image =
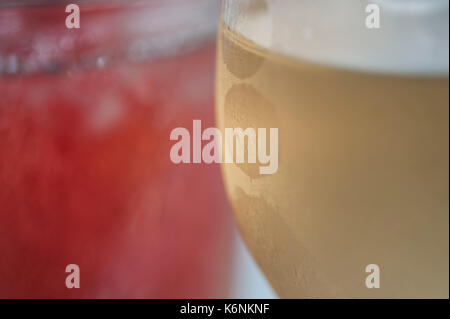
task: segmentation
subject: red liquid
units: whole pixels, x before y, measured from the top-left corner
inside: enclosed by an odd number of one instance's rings
[[[104,68],[54,74],[44,73],[0,77],[0,298],[148,298],[225,297],[224,283],[229,250],[229,222],[225,210],[226,205],[218,165],[175,165],[170,160],[170,131],[177,127],[192,127],[192,119],[201,119],[203,125],[213,126],[213,93],[214,45],[208,44],[182,55],[139,64],[119,63]],[[81,271],[81,289],[66,289],[67,264],[78,264]]]

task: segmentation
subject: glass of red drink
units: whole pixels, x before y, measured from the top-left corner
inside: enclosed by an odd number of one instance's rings
[[[66,1],[29,1],[1,3],[0,11],[0,298],[200,298],[225,296],[230,247],[230,223],[218,166],[202,164],[192,165],[175,165],[170,160],[170,131],[177,127],[192,127],[192,119],[201,119],[203,125],[213,126],[214,40],[217,10],[215,1],[205,0],[146,1],[80,1],[80,28],[66,28]],[[80,267],[80,288],[68,289],[66,266],[74,263]]]

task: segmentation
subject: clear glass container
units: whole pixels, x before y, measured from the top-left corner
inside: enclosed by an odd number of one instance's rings
[[[274,174],[260,175],[259,168],[265,163],[222,164],[225,185],[240,229],[250,249],[279,296],[293,298],[448,298],[449,280],[449,87],[448,72],[449,50],[449,2],[444,0],[423,1],[297,0],[223,0],[217,62],[216,116],[219,129],[232,128],[278,128],[278,168]],[[378,11],[380,25],[376,28]]]

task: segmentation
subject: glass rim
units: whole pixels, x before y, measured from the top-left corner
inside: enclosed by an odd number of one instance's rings
[[[213,43],[216,35],[218,10],[217,2],[208,0],[81,0],[78,4],[86,3],[83,32],[71,32],[54,26],[65,21],[54,19],[55,13],[65,15],[64,8],[68,0],[38,0],[33,3],[45,4],[43,6],[23,7],[19,6],[5,7],[0,6],[0,23],[0,38],[0,77],[18,74],[25,74],[44,71],[56,73],[60,70],[93,68],[99,65],[105,66],[116,61],[128,60],[136,63],[180,54],[196,48],[206,43]],[[98,14],[102,15],[99,24],[96,18]],[[31,0],[19,0],[20,4]],[[156,19],[163,14],[165,19]],[[46,5],[57,2],[56,6]],[[16,17],[16,10],[24,12],[18,12]]]

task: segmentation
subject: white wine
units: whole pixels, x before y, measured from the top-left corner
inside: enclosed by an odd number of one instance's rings
[[[225,185],[240,229],[248,246],[279,296],[293,298],[449,298],[449,113],[448,42],[442,41],[442,49],[430,60],[428,50],[420,47],[402,59],[401,52],[395,52],[396,59],[388,59],[387,53],[380,61],[371,49],[356,55],[355,59],[350,58],[334,44],[312,43],[297,35],[290,44],[288,37],[277,37],[275,18],[268,24],[267,15],[277,17],[275,1],[251,7],[241,29],[238,19],[231,24],[226,18],[230,11],[225,4],[224,20],[220,29],[217,59],[216,118],[220,129],[232,127],[279,128],[279,156],[278,171],[271,175],[261,175],[258,170],[259,164],[222,164]],[[380,289],[367,289],[365,267],[374,263],[380,268]],[[287,25],[283,32],[299,34]],[[297,1],[306,5],[312,1]]]

